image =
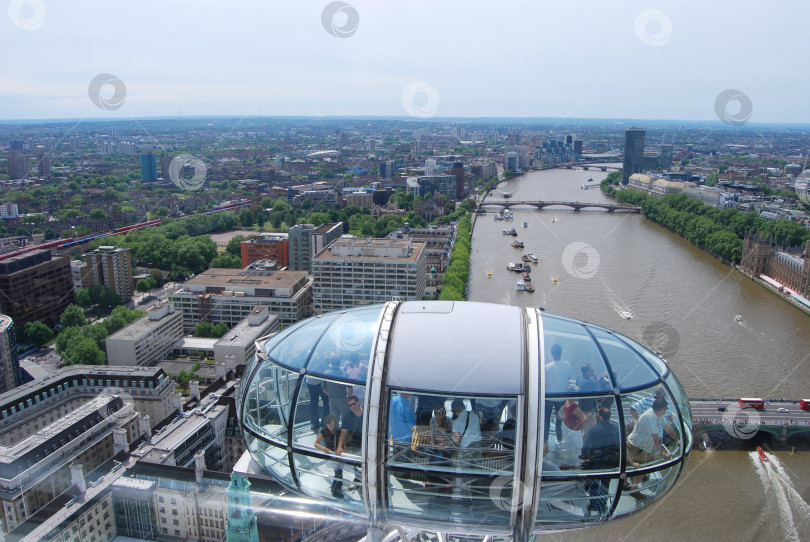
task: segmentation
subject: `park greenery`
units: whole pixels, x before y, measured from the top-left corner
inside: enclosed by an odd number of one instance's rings
[[[87,320],[81,308],[77,305],[71,304],[65,310],[60,319],[61,332],[56,338],[56,352],[62,356],[63,365],[106,365],[106,341],[107,336],[119,330],[145,315],[145,311],[132,310],[122,306],[115,307],[109,317],[101,321],[91,324]]]
[[[621,172],[612,172],[602,183],[603,190],[609,195],[624,203],[640,206],[644,216],[689,240],[699,247],[728,262],[739,263],[742,257],[743,240],[747,234],[756,234],[772,240],[777,245],[795,247],[804,245],[810,237],[810,232],[801,225],[786,219],[767,220],[761,217],[755,212],[744,212],[734,208],[719,209],[682,194],[669,194],[660,199],[630,189],[618,190],[613,183],[616,177],[621,178]]]
[[[450,263],[443,275],[439,300],[462,301],[466,299],[466,288],[468,283],[471,248],[471,216],[467,214],[459,219],[456,239],[450,259]]]

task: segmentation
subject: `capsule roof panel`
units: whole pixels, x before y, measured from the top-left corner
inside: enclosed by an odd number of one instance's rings
[[[519,307],[472,302],[456,303],[448,301],[425,303],[416,301],[403,303],[394,322],[391,344],[389,348],[388,383],[389,387],[413,390],[474,393],[498,395],[517,395],[523,393],[525,354],[525,342],[521,312]]]

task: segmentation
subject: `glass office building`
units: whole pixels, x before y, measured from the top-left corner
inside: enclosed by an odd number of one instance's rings
[[[441,532],[504,535],[526,540],[533,533],[592,524],[625,516],[647,507],[672,487],[686,462],[693,438],[688,399],[664,361],[637,342],[601,327],[530,308],[468,302],[425,301],[393,302],[331,313],[302,321],[257,344],[257,355],[245,371],[238,410],[251,456],[260,467],[293,491],[320,500],[379,525],[412,525]]]

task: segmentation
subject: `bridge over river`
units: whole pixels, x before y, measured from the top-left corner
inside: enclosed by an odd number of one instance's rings
[[[542,211],[545,207],[566,207],[578,211],[585,209],[603,209],[609,212],[620,212],[639,213],[642,209],[636,206],[616,204],[607,202],[583,202],[561,201],[520,201],[508,199],[498,200],[487,199],[479,206],[483,208],[492,207],[509,208],[519,206],[530,206]]]
[[[751,408],[740,409],[736,399],[690,399],[690,403],[695,433],[719,430],[725,430],[731,435],[740,439],[750,439],[759,431],[766,432],[783,441],[793,435],[810,431],[810,411],[800,410],[798,401],[782,400],[766,401],[765,409],[759,410]],[[778,412],[783,409],[788,412]]]

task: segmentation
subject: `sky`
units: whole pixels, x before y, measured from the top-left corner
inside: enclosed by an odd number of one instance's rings
[[[810,72],[810,3],[790,1],[643,2],[612,0],[570,2],[502,1],[291,0],[273,1],[141,0],[134,2],[79,0],[9,0],[7,13],[0,12],[0,120],[66,118],[106,119],[160,116],[320,116],[325,115],[435,117],[533,117],[652,119],[778,123],[810,123],[806,99]]]

